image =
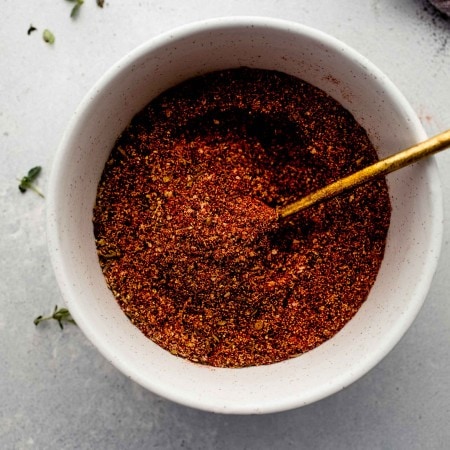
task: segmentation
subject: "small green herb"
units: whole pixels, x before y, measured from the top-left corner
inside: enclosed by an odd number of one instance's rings
[[[30,189],[39,195],[39,196],[44,197],[44,196],[37,187],[33,184],[36,179],[40,173],[41,172],[41,168],[40,166],[36,166],[29,170],[27,175],[20,179],[20,183],[18,187],[20,191],[20,192],[24,193],[29,189]]]
[[[68,2],[75,3],[71,11],[70,17],[72,18],[76,18],[78,16],[80,9],[84,2],[84,0],[67,0]]]
[[[54,35],[50,30],[46,29],[43,32],[43,37],[44,41],[50,44],[54,44],[55,40],[55,36]]]
[[[29,36],[32,32],[37,30],[37,28],[30,24],[30,25],[27,31],[27,33]]]
[[[43,316],[41,315],[34,319],[34,323],[36,326],[43,321],[54,319],[58,322],[61,329],[63,329],[63,322],[70,323],[77,325],[67,308],[62,308],[58,309],[57,304],[54,309],[53,314],[49,316]]]

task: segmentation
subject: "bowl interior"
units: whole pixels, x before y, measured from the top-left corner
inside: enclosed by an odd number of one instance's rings
[[[49,191],[48,224],[49,247],[56,275],[67,304],[81,328],[102,353],[124,373],[150,390],[178,402],[210,411],[237,413],[273,412],[300,406],[322,398],[345,387],[368,371],[397,343],[416,315],[426,295],[438,259],[441,231],[440,189],[434,161],[428,160],[390,175],[388,180],[393,210],[385,257],[375,285],[362,308],[340,333],[316,349],[300,357],[268,366],[239,369],[219,369],[198,365],[171,355],[147,339],[125,317],[106,285],[98,263],[92,225],[92,212],[98,183],[103,167],[115,140],[136,113],[158,94],[181,81],[196,75],[218,69],[245,66],[279,70],[299,77],[324,90],[344,105],[366,129],[381,157],[426,138],[424,132],[409,105],[388,79],[369,62],[345,45],[324,34],[297,24],[262,18],[227,18],[189,25],[155,39],[132,52],[111,69],[89,93],[76,112],[63,139],[55,160]]]

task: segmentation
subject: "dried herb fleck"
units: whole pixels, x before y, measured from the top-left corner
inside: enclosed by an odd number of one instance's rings
[[[104,0],[97,0],[96,2],[99,7],[102,8],[103,8],[104,4]]]
[[[23,177],[20,181],[18,188],[19,188],[20,192],[24,193],[29,189],[33,191],[39,195],[39,196],[44,197],[44,196],[40,190],[34,185],[34,182],[40,173],[41,172],[41,168],[40,166],[36,166],[29,170],[27,175]]]
[[[59,324],[60,328],[63,329],[63,322],[70,323],[77,325],[75,321],[72,317],[68,309],[66,308],[58,308],[56,304],[53,312],[51,316],[44,316],[40,315],[34,319],[34,323],[36,326],[40,323],[47,320],[56,320]]]
[[[30,24],[30,25],[27,31],[27,33],[29,36],[32,32],[37,30],[37,28]]]

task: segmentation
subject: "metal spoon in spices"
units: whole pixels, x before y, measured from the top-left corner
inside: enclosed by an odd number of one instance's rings
[[[350,175],[336,181],[310,194],[295,202],[283,207],[277,208],[278,218],[283,218],[291,215],[320,202],[324,200],[329,199],[345,191],[360,185],[377,177],[382,176],[405,167],[445,149],[450,146],[450,129],[431,138],[372,164]]]

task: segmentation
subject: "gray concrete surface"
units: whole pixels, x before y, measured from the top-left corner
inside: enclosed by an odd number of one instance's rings
[[[75,325],[60,330],[56,322],[34,327],[33,318],[63,303],[50,266],[45,239],[45,200],[30,192],[22,196],[17,189],[18,179],[36,164],[44,168],[38,184],[45,193],[52,161],[68,119],[86,92],[107,68],[138,44],[177,25],[204,18],[229,15],[259,15],[279,17],[314,26],[346,42],[372,60],[395,82],[412,104],[430,135],[450,127],[450,21],[437,13],[425,0],[295,0],[230,0],[223,2],[194,0],[128,1],[106,0],[103,10],[92,0],[86,0],[76,21],[69,18],[71,2],[44,0],[36,2],[1,1],[0,58],[0,449],[331,449],[450,449],[450,223],[450,152],[437,155],[444,191],[446,224],[441,261],[425,305],[410,330],[392,352],[365,377],[338,394],[301,409],[265,416],[221,416],[186,408],[160,398],[133,383],[106,362]],[[53,31],[57,40],[52,47],[43,42],[41,33],[45,27]],[[31,23],[39,30],[26,35]]]

